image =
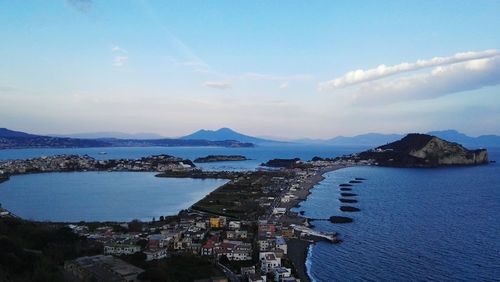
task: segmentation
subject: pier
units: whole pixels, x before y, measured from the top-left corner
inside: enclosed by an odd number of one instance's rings
[[[336,234],[334,233],[329,233],[317,231],[302,225],[291,224],[290,227],[291,227],[296,231],[300,233],[300,236],[305,236],[303,235],[310,236],[325,239],[331,242],[335,242],[337,241]]]

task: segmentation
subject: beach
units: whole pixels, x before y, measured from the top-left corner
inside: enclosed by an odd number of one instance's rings
[[[305,218],[289,210],[297,206],[302,202],[306,200],[311,193],[311,189],[315,187],[320,182],[325,179],[323,175],[326,173],[347,167],[344,165],[336,165],[334,166],[330,166],[320,169],[301,183],[300,188],[293,193],[297,198],[284,205],[289,212],[281,218],[281,222],[288,224],[302,224],[309,225],[306,218]],[[307,273],[306,263],[309,246],[315,242],[293,238],[287,240],[288,248],[288,257],[294,266],[298,277],[303,281],[311,281],[311,280]]]

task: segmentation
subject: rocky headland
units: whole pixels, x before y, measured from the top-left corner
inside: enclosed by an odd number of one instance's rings
[[[381,166],[402,167],[432,167],[485,164],[489,163],[487,149],[470,150],[457,143],[450,142],[434,136],[425,134],[408,134],[407,136],[398,141],[350,156],[348,158]]]

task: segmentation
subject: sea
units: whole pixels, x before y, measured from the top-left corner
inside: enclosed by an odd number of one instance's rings
[[[340,244],[320,242],[310,246],[306,265],[312,281],[500,281],[500,163],[481,166],[428,169],[384,168],[378,167],[351,167],[327,173],[324,180],[314,187],[310,196],[295,211],[304,211],[304,216],[317,219],[326,219],[334,215],[351,217],[355,222],[347,224],[333,224],[326,220],[313,220],[314,229],[337,232],[342,240]],[[149,219],[156,216],[172,214],[198,200],[224,182],[216,180],[179,180],[155,178],[153,173],[119,172],[87,172],[83,173],[57,173],[17,176],[0,185],[0,202],[6,209],[15,209],[16,213],[31,212],[27,217],[37,220],[61,220],[52,216],[62,214],[63,209],[58,204],[65,201],[79,207],[67,217],[72,220],[117,220],[135,218]],[[63,154],[86,154],[98,159],[135,158],[157,154],[167,154],[189,159],[217,154],[246,155],[249,161],[200,164],[201,168],[216,170],[240,170],[257,169],[261,163],[273,158],[292,158],[333,157],[360,151],[367,148],[355,147],[286,145],[262,146],[251,148],[183,147],[47,149],[0,150],[0,159],[14,159]],[[363,183],[354,184],[351,191],[358,202],[353,204],[341,204],[338,200],[340,196],[339,185],[355,178],[364,178]],[[490,159],[500,161],[500,148],[488,148]],[[342,212],[338,209],[343,205],[358,207],[360,212]],[[65,197],[74,193],[80,196],[69,200]],[[98,199],[102,203],[97,206],[88,206]],[[105,217],[103,211],[109,212]]]

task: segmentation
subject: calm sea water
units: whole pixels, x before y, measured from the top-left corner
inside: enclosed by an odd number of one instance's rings
[[[408,169],[365,167],[348,168],[326,174],[326,179],[315,187],[307,201],[303,202],[298,210],[302,210],[310,218],[328,218],[332,215],[344,215],[354,217],[354,223],[342,225],[319,220],[314,223],[318,230],[340,232],[344,241],[341,245],[319,243],[311,247],[307,264],[310,276],[317,281],[500,281],[500,163],[483,166],[435,169]],[[168,214],[173,214],[189,206],[223,183],[216,180],[156,179],[153,173],[63,173],[17,176],[0,185],[0,201],[6,207],[26,218],[57,220],[129,220],[135,218],[146,220]],[[220,170],[255,169],[259,164],[270,159],[298,157],[308,160],[314,156],[331,157],[359,151],[365,148],[342,148],[326,146],[300,146],[285,145],[250,148],[189,148],[183,147],[163,148],[28,149],[0,151],[0,159],[15,159],[60,154],[87,154],[96,158],[136,158],[156,154],[168,154],[190,159],[211,154],[243,154],[252,161],[202,164],[202,168]],[[355,177],[363,177],[369,180],[352,188],[359,203],[351,205],[361,208],[359,213],[342,213],[339,209],[339,185]],[[500,149],[490,149],[490,158],[500,162]],[[99,155],[100,151],[106,151],[107,155]]]
[[[434,169],[402,169],[392,168],[358,167],[343,169],[326,174],[326,179],[314,188],[311,195],[297,210],[304,210],[306,216],[312,218],[328,218],[332,215],[342,215],[354,218],[354,224],[333,224],[327,221],[314,221],[315,228],[324,231],[336,231],[340,233],[344,242],[338,245],[319,243],[311,247],[307,262],[309,274],[315,281],[500,281],[500,164],[491,164],[484,166]],[[340,193],[338,185],[355,177],[363,177],[369,179],[361,184],[355,184],[352,191],[357,194],[358,204],[341,204],[338,200]],[[346,213],[339,210],[340,205],[350,205],[358,207],[362,210],[356,213]],[[489,152],[492,159],[500,160],[500,151],[494,149]]]
[[[218,179],[188,179],[156,178],[155,173],[137,172],[81,172],[77,173],[52,173],[15,176],[8,181],[0,184],[0,204],[22,218],[44,221],[66,221],[70,222],[85,221],[128,221],[135,219],[150,221],[154,217],[177,214],[181,210],[187,208],[227,181]]]
[[[137,148],[123,147],[101,148],[74,148],[52,149],[26,149],[0,150],[0,160],[11,159],[22,159],[63,154],[86,154],[97,159],[116,159],[125,158],[134,159],[152,155],[167,154],[192,160],[209,155],[243,155],[250,159],[246,161],[230,162],[201,163],[196,165],[204,169],[215,170],[253,170],[262,163],[274,158],[292,158],[297,157],[308,160],[315,156],[328,157],[334,157],[360,151],[367,148],[359,147],[340,147],[336,146],[281,144],[270,146],[260,146],[252,148],[235,148],[213,147],[141,147]],[[100,152],[106,152],[106,154],[100,154]]]
[[[188,207],[222,184],[223,180],[178,179],[156,178],[153,173],[123,172],[87,172],[83,173],[57,173],[16,176],[4,183],[0,184],[0,202],[6,208],[18,215],[28,219],[58,221],[107,221],[126,221],[136,218],[143,220],[150,220],[161,215],[170,215]],[[258,167],[261,163],[273,158],[286,158],[299,157],[305,159],[310,159],[315,156],[331,157],[358,151],[362,148],[340,148],[329,146],[279,145],[281,146],[261,146],[253,148],[187,147],[102,148],[32,149],[0,150],[0,159],[21,159],[62,154],[86,154],[97,159],[139,158],[152,155],[167,154],[193,160],[198,157],[217,154],[235,154],[247,156],[251,160],[238,162],[220,162],[199,164],[202,168],[210,170],[252,170]]]

